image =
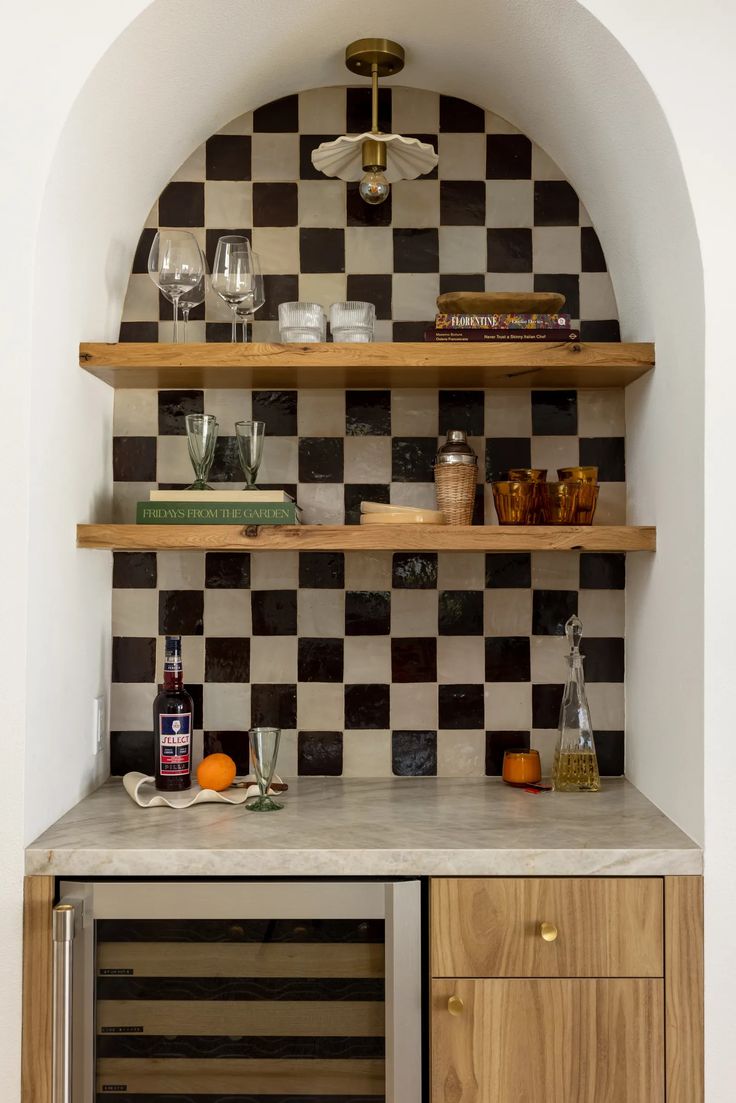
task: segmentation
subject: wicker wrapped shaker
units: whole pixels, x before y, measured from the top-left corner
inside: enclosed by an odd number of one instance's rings
[[[447,525],[468,525],[472,523],[478,472],[477,457],[467,441],[465,430],[448,430],[446,442],[439,448],[434,468],[437,508],[443,512]]]

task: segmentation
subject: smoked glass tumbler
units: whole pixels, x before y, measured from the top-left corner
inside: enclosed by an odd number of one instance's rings
[[[218,424],[215,415],[197,414],[188,414],[185,419],[188,449],[196,480],[186,489],[191,490],[211,490],[207,480],[213,462],[218,431]]]
[[[284,806],[272,799],[267,793],[274,775],[281,735],[280,728],[265,727],[254,727],[249,732],[249,736],[253,768],[260,793],[259,796],[246,803],[246,809],[250,811],[268,811],[281,810]]]

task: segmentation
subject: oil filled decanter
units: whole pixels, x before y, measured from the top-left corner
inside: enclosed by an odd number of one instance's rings
[[[586,693],[583,666],[583,655],[579,652],[584,627],[578,617],[573,615],[566,621],[565,632],[569,645],[568,663],[569,670],[560,711],[558,740],[555,752],[553,771],[553,786],[556,791],[569,792],[594,792],[600,790],[601,785],[589,708]]]

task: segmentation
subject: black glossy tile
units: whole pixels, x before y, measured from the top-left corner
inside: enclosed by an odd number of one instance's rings
[[[581,589],[606,589],[621,590],[625,589],[626,573],[626,558],[624,553],[580,553],[580,566],[579,583]]]
[[[163,390],[158,392],[158,429],[159,435],[186,435],[185,417],[189,414],[204,414],[204,393],[200,390]]]
[[[208,483],[215,483],[222,482],[243,484],[244,480],[237,443],[237,438],[233,436],[220,435],[216,442],[213,461],[208,478]]]
[[[309,732],[299,731],[298,736],[298,775],[303,776],[338,776],[342,775],[343,759],[343,731],[333,731]]]
[[[565,304],[561,309],[573,318],[578,318],[580,314],[579,276],[577,274],[561,273],[554,274],[534,273],[534,292],[554,292],[563,294],[565,298]]]
[[[159,321],[169,321],[173,320],[173,304],[165,297],[160,290],[158,296],[159,314]],[[188,317],[188,321],[204,321],[206,313],[205,304],[201,303],[200,305],[191,308]],[[180,311],[179,319],[182,323],[183,315]]]
[[[485,642],[485,678],[487,682],[527,682],[531,680],[530,665],[530,640],[528,636],[518,637],[486,637]]]
[[[440,95],[439,111],[440,131],[453,132],[474,132],[483,133],[485,129],[485,113],[483,109],[463,99],[446,95]]]
[[[345,729],[363,729],[386,730],[390,729],[390,686],[385,684],[346,684],[345,689]]]
[[[113,552],[113,569],[112,582],[113,588],[137,588],[155,589],[157,584],[157,558],[156,553],[148,552]]]
[[[509,469],[515,467],[529,467],[531,463],[531,441],[529,437],[503,437],[499,438],[487,438],[485,451],[486,467],[485,477],[487,482],[507,479]]]
[[[386,484],[352,484],[346,483],[344,487],[345,519],[345,525],[360,524],[360,502],[367,501],[390,503],[390,486]]]
[[[299,552],[299,588],[340,589],[344,586],[344,552]]]
[[[250,771],[248,731],[230,731],[217,730],[203,732],[203,754],[223,753],[229,755],[235,763],[238,775],[247,775]],[[247,723],[249,717],[244,717],[242,722]]]
[[[318,638],[300,637],[298,641],[298,682],[325,682],[334,683],[343,681],[344,657],[344,642],[342,638]]]
[[[345,636],[362,636],[389,635],[391,627],[391,596],[389,591],[347,591],[345,595]]]
[[[231,343],[231,322],[205,322],[205,341],[208,343],[216,343],[227,344]],[[249,340],[253,339],[249,334]]]
[[[475,494],[471,524],[476,525],[483,525],[485,522],[485,511],[484,488],[482,482],[477,482],[475,489]]]
[[[252,229],[241,227],[207,227],[205,233],[205,253],[210,273],[214,265],[214,260],[218,243],[221,237],[226,236],[241,236],[246,237],[252,244]]]
[[[394,322],[392,326],[392,340],[395,342],[423,342],[428,323],[427,321],[402,321],[400,322]]]
[[[484,686],[479,684],[438,685],[439,729],[448,730],[481,729],[485,728],[484,711]]]
[[[132,683],[153,682],[155,678],[155,663],[156,639],[152,637],[122,637],[114,636],[112,642],[112,683]]]
[[[203,635],[203,616],[204,594],[202,590],[159,590],[159,634]]]
[[[144,228],[141,233],[136,249],[133,260],[132,269],[132,274],[148,274],[148,259],[156,232],[155,228]]]
[[[605,258],[599,239],[593,227],[583,226],[581,230],[581,272],[603,272],[607,270]]]
[[[272,436],[297,436],[297,398],[298,392],[294,390],[282,391],[252,391],[252,416],[254,420],[262,420],[265,424],[266,439],[263,447],[267,448],[267,437]]]
[[[391,390],[347,390],[345,394],[346,424],[346,436],[391,435]]]
[[[437,637],[394,637],[391,642],[392,682],[396,683],[437,682]]]
[[[194,730],[201,730],[203,727],[203,683],[197,683],[185,682],[185,690],[191,696],[193,705],[193,714],[192,721]]]
[[[253,128],[256,133],[298,132],[299,124],[298,95],[292,94],[270,102],[256,109],[253,114]]]
[[[487,232],[487,271],[497,273],[532,273],[532,232],[530,228],[516,228],[489,228]]]
[[[530,746],[530,731],[486,731],[485,775],[490,776],[501,776],[502,772],[504,753],[508,750],[528,750]]]
[[[440,273],[440,295],[448,292],[467,291],[485,291],[485,278],[483,274],[476,274],[466,273],[454,274]]]
[[[532,684],[532,725],[534,729],[553,729],[558,727],[560,710],[564,689],[564,684]]]
[[[291,182],[254,182],[253,187],[253,225],[257,227],[281,227],[298,225],[298,184]]]
[[[158,200],[158,219],[160,227],[192,228],[205,226],[204,182],[171,182],[165,188]]]
[[[577,615],[578,609],[578,591],[537,589],[533,591],[532,630],[532,635],[544,635],[563,636],[565,624],[571,615]]]
[[[209,589],[244,589],[250,587],[250,552],[222,552],[212,551],[205,554],[205,587]]]
[[[206,179],[211,180],[251,180],[251,150],[252,140],[250,135],[231,135],[215,134],[207,140],[205,149],[206,167]]]
[[[342,437],[300,437],[298,443],[298,459],[299,483],[342,483],[344,475],[344,442]]]
[[[624,774],[625,766],[625,735],[623,731],[594,731],[594,739],[599,769],[601,776],[620,776]]]
[[[268,636],[295,635],[297,631],[297,591],[292,589],[284,590],[252,590],[251,595],[252,631],[253,636]]]
[[[153,731],[110,731],[110,772],[112,776],[122,776],[131,771],[136,771],[150,776],[154,775],[155,764]]]
[[[360,87],[347,87],[346,92],[346,134],[358,134],[371,130],[371,112],[372,96],[370,84]],[[389,135],[392,131],[392,93],[390,87],[379,87],[378,96],[378,130]],[[370,71],[366,75],[370,79]]]
[[[113,481],[118,482],[156,482],[156,468],[157,438],[152,436],[143,436],[139,437],[113,437]]]
[[[435,776],[437,772],[437,731],[393,730],[392,735],[392,769],[395,776]]]
[[[393,228],[393,245],[394,271],[398,273],[439,273],[439,245],[438,228]]]
[[[436,437],[393,437],[392,442],[392,482],[433,482],[434,476],[433,469],[438,446]]]
[[[531,399],[532,407],[532,434],[537,435],[555,436],[562,435],[576,435],[578,426],[577,399],[577,392],[573,390],[569,391],[558,390],[554,391],[532,391]],[[552,471],[548,477],[553,479],[556,473]]]
[[[251,688],[251,726],[272,726],[284,729],[295,729],[297,725],[297,684],[253,684]]]
[[[531,179],[532,163],[532,143],[526,136],[513,134],[489,134],[486,138],[486,179]]]
[[[385,227],[391,225],[392,217],[392,197],[391,192],[385,201],[378,205],[369,205],[359,196],[359,182],[348,182],[346,188],[346,210],[347,226],[380,226]]]
[[[484,597],[483,591],[463,590],[441,590],[438,596],[438,635],[483,636],[483,619]]]
[[[625,646],[623,638],[611,637],[590,637],[584,636],[581,645],[581,651],[584,657],[584,668],[585,678],[588,683],[605,682],[623,682],[625,667]]]
[[[332,141],[340,135],[334,134],[299,134],[299,175],[301,180],[325,180],[324,174],[315,168],[311,159],[312,153],[323,143]]]
[[[390,320],[392,316],[392,276],[388,274],[347,274],[347,301],[370,302],[375,306],[377,320]]]
[[[462,226],[485,226],[486,210],[486,193],[485,182],[481,180],[441,180],[440,185],[440,225],[445,226],[453,225]]]
[[[599,482],[624,482],[626,477],[625,464],[625,437],[610,437],[584,438],[580,437],[580,465],[594,465],[598,467]]]
[[[553,180],[551,181],[535,181],[534,188],[534,223],[538,226],[577,226],[579,222],[579,202],[577,194],[568,182],[563,180]]]
[[[265,302],[257,316],[260,321],[278,321],[278,306],[281,302],[298,301],[299,290],[298,283],[298,275],[267,275],[263,276]]]
[[[480,437],[484,436],[484,392],[480,390],[467,390],[461,391],[439,390],[439,435],[445,435],[449,430],[456,429],[464,430],[468,436]]]
[[[299,232],[300,262],[300,272],[305,273],[324,273],[345,272],[345,237],[344,230],[340,228],[302,228]]]
[[[580,326],[581,340],[589,342],[620,342],[621,338],[620,333],[620,326],[618,320],[614,319],[608,320],[587,320],[583,319]]]
[[[210,636],[205,639],[205,682],[226,683],[243,683],[250,681],[250,637],[218,637]]]
[[[531,557],[529,553],[486,553],[486,587],[492,589],[531,588]]]
[[[431,552],[398,552],[393,554],[392,573],[392,584],[394,588],[405,589],[437,589],[438,561],[437,553]]]
[[[119,341],[122,343],[154,343],[158,342],[158,322],[121,321],[119,332]]]

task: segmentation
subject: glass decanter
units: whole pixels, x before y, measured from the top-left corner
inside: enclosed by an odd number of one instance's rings
[[[582,656],[580,650],[583,629],[581,621],[574,615],[566,621],[565,632],[570,648],[568,656],[569,671],[560,710],[558,739],[555,751],[553,770],[553,786],[556,791],[571,792],[594,792],[600,790],[601,785],[589,707],[586,695]]]

